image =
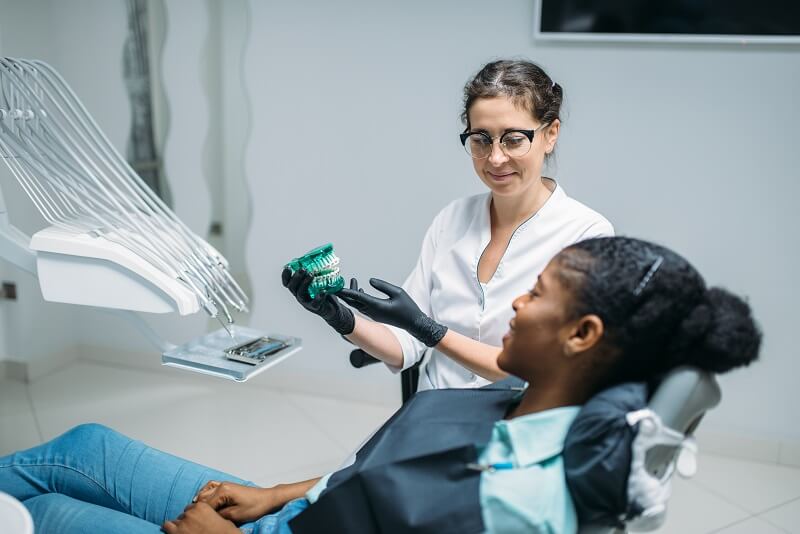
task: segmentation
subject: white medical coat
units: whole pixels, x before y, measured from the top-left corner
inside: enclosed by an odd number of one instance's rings
[[[491,192],[453,201],[435,217],[424,238],[419,260],[403,286],[424,313],[456,332],[486,344],[502,347],[502,337],[508,330],[508,324],[514,313],[511,306],[513,300],[530,289],[551,258],[566,246],[587,238],[614,235],[613,227],[603,216],[568,196],[558,184],[550,197],[538,212],[520,225],[513,234],[494,275],[486,284],[480,284],[477,275],[478,262],[490,239],[490,210]],[[421,367],[419,389],[478,387],[490,383],[438,351],[432,349],[429,360]],[[425,356],[427,347],[403,330],[389,326],[403,349],[403,369],[410,367]],[[389,367],[396,373],[400,369]]]

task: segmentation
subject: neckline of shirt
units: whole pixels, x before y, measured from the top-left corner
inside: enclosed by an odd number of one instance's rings
[[[491,278],[486,282],[478,281],[484,291],[494,279],[502,278],[503,264],[509,249],[513,241],[528,228],[530,222],[534,220],[543,214],[553,210],[560,200],[566,197],[566,193],[557,181],[551,179],[555,184],[555,188],[542,206],[534,213],[517,227],[512,234],[495,271]],[[481,241],[478,253],[474,261],[475,265],[473,267],[476,269],[482,254],[485,250],[491,238],[491,230],[490,213],[492,196],[491,192],[488,192],[484,201],[484,208],[481,213]]]
[[[554,179],[555,187],[548,198],[540,208],[518,226],[513,233],[509,242],[513,241],[518,234],[525,231],[533,220],[554,209],[552,206],[558,203],[565,195],[565,193],[558,182],[557,183]]]
[[[509,242],[515,238],[520,233],[527,229],[531,221],[545,213],[555,209],[553,206],[559,203],[562,199],[566,197],[566,193],[558,182],[555,179],[547,178],[553,181],[555,187],[549,196],[539,209],[517,226],[513,233]],[[491,237],[491,217],[490,213],[491,207],[492,193],[488,192],[484,200],[484,207],[482,214],[483,229],[488,230],[489,240]]]

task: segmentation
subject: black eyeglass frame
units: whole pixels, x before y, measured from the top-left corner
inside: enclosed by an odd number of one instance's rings
[[[506,150],[506,147],[503,140],[507,135],[514,133],[521,133],[527,137],[532,146],[534,136],[536,132],[550,125],[550,123],[540,125],[537,129],[515,129],[506,131],[502,135],[493,137],[488,134],[488,133],[480,131],[469,131],[458,134],[462,145],[466,149],[466,142],[469,137],[473,135],[481,135],[488,139],[493,147],[494,139],[499,139],[499,143],[504,154],[509,157],[522,157],[530,151],[530,146],[527,153],[518,156],[510,156]],[[467,151],[470,156],[475,159],[485,159],[491,155],[491,151],[486,156],[480,157],[476,157]]]

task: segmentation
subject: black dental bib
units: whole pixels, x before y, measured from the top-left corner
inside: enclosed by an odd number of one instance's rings
[[[317,502],[289,522],[289,526],[294,534],[327,533],[451,533],[466,534],[484,532],[479,495],[480,471],[468,468],[467,464],[477,462],[477,446],[486,444],[490,439],[494,423],[504,417],[524,382],[513,378],[479,389],[456,389],[418,392],[397,411],[357,453],[354,464],[333,474]]]

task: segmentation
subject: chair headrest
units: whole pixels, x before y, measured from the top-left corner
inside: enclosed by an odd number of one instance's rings
[[[628,480],[631,468],[632,453],[631,449],[638,427],[629,425],[625,415],[647,407],[657,414],[665,425],[684,434],[691,434],[703,413],[718,404],[721,396],[719,388],[712,374],[690,367],[681,367],[673,370],[660,381],[652,395],[645,383],[627,383],[614,386],[598,393],[583,406],[568,433],[563,454],[567,483],[581,524],[599,524],[620,527],[631,510],[628,493]],[[645,464],[648,473],[661,475],[675,458],[678,447],[658,446],[648,452]]]

